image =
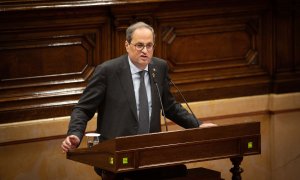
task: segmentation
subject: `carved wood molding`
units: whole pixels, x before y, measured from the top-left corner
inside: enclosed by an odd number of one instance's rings
[[[299,91],[299,42],[298,38],[299,34],[299,3],[289,0],[276,4],[272,1],[264,0],[246,1],[232,0],[191,0],[187,1],[179,0],[148,0],[144,1],[138,0],[117,1],[77,0],[71,2],[66,0],[50,1],[40,0],[34,1],[18,0],[0,2],[0,123],[40,118],[46,118],[69,115],[72,107],[78,100],[96,65],[125,53],[124,45],[126,28],[135,21],[143,21],[153,26],[156,33],[155,48],[154,55],[169,61],[171,79],[177,84],[189,101],[195,101],[263,94],[274,92],[278,93]],[[178,93],[172,89],[177,99],[181,101]]]
[[[0,74],[1,80],[0,85],[0,119],[1,123],[15,121],[20,121],[30,119],[63,116],[70,113],[71,109],[78,100],[84,89],[96,65],[110,56],[110,48],[109,39],[102,38],[109,35],[110,27],[106,17],[101,16],[104,12],[92,9],[91,11],[82,10],[82,14],[78,17],[78,13],[73,10],[69,12],[59,12],[55,11],[42,13],[41,16],[45,18],[50,18],[46,22],[36,17],[37,13],[27,14],[23,17],[23,12],[19,15],[8,16],[16,23],[4,22],[4,18],[0,18],[1,24],[7,24],[0,27],[0,55],[1,59]],[[17,21],[18,17],[23,21]],[[100,51],[101,48],[107,51]],[[26,24],[23,20],[27,20]]]
[[[180,88],[189,101],[195,101],[212,99],[216,99],[222,97],[233,97],[237,95],[241,96],[253,94],[261,94],[270,92],[269,84],[271,80],[269,77],[269,72],[263,66],[268,59],[261,56],[267,49],[260,45],[267,43],[262,37],[262,32],[266,30],[261,25],[265,20],[266,17],[260,13],[251,11],[242,8],[237,11],[225,16],[214,15],[207,18],[200,18],[203,16],[196,13],[187,17],[188,21],[184,21],[183,17],[180,17],[183,21],[175,21],[168,16],[161,18],[158,24],[159,34],[161,37],[160,56],[167,60],[170,66],[170,74],[172,79]],[[179,101],[182,101],[175,89],[171,89]]]

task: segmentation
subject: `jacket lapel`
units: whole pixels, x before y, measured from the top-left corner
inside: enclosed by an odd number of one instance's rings
[[[151,62],[148,66],[149,70],[149,75],[151,87],[151,91],[152,105],[151,120],[150,129],[150,133],[152,128],[152,130],[156,127],[156,123],[155,119],[158,117],[157,112],[160,112],[160,103],[158,94],[156,84],[154,82],[152,72],[153,74],[153,68],[156,68],[152,60]]]
[[[127,98],[128,103],[131,110],[136,120],[138,120],[137,113],[136,103],[132,78],[128,61],[127,56],[124,56],[123,60],[121,64],[120,70],[118,72],[119,79],[125,93],[125,95]]]

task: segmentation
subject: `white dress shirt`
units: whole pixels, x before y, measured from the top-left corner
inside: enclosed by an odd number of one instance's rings
[[[139,117],[139,92],[140,80],[140,76],[139,72],[143,70],[147,71],[148,72],[148,64],[147,67],[144,69],[140,69],[134,65],[131,61],[129,57],[128,56],[129,66],[130,64],[130,69],[132,77],[133,83],[134,88],[135,96],[137,110],[137,114]],[[152,106],[151,91],[151,86],[149,77],[149,73],[146,73],[145,72],[144,79],[144,80],[146,88],[148,102],[149,116],[150,121],[151,119]]]

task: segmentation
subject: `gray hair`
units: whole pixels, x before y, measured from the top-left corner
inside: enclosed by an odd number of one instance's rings
[[[155,36],[154,29],[149,25],[143,22],[138,22],[136,23],[135,23],[129,26],[126,31],[126,39],[128,43],[130,43],[132,39],[132,35],[135,30],[141,28],[146,28],[148,29],[152,32],[153,36],[153,41],[155,40]]]

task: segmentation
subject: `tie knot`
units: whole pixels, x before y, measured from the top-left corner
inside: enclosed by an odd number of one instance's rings
[[[144,77],[144,74],[147,72],[144,70],[139,72],[140,76],[140,77]]]

